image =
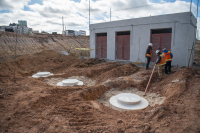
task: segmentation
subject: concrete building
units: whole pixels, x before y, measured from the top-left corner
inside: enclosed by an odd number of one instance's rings
[[[10,23],[9,26],[17,26],[17,23]]]
[[[5,27],[7,26],[0,26],[0,31],[5,31]]]
[[[52,32],[52,34],[57,34],[57,32]]]
[[[78,33],[78,31],[74,31],[74,35],[76,36],[80,35]]]
[[[135,62],[139,59],[143,62],[145,62],[145,54],[147,47],[150,42],[153,43],[153,55],[151,59],[152,62],[155,62],[157,57],[155,53],[156,50],[161,50],[165,47],[173,53],[174,57],[172,61],[172,65],[185,66],[192,63],[194,59],[194,49],[192,50],[192,46],[196,39],[196,26],[197,21],[193,14],[190,14],[190,12],[186,12],[182,13],[170,14],[164,15],[154,16],[139,18],[124,20],[94,24],[90,24],[90,48],[95,50],[90,50],[90,57],[93,58],[97,57],[100,58],[104,58],[112,60],[126,60],[130,61]],[[190,58],[191,51],[193,52]],[[189,21],[191,16],[191,22]]]
[[[27,27],[27,21],[25,20],[18,20],[19,27],[20,26]]]
[[[75,31],[73,30],[66,30],[66,35],[72,35],[73,36]]]
[[[34,30],[31,32],[35,33],[39,33],[39,30]]]
[[[86,35],[86,31],[84,30],[79,30],[78,32],[78,36],[85,36]]]
[[[22,34],[30,34],[31,33],[32,35],[32,28],[28,28],[27,25],[27,21],[23,20],[18,20],[18,24],[16,23],[10,23],[9,26],[0,26],[1,27],[0,30],[2,31],[13,32],[17,33],[15,32]]]
[[[49,33],[45,31],[41,31],[42,34],[49,34]]]
[[[86,35],[86,31],[84,30],[78,30],[80,31],[72,30],[67,30],[63,32],[66,32],[62,34],[66,35],[70,36],[68,35],[73,36],[82,36],[80,35],[85,36]]]

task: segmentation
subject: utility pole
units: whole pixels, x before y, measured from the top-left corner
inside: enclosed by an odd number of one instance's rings
[[[62,29],[62,34],[63,36],[64,27]],[[62,17],[62,27],[63,25],[63,15]]]
[[[65,37],[66,35],[66,25],[65,27]]]
[[[64,17],[62,16],[63,29],[63,32],[62,33],[64,37]]]
[[[110,23],[111,21],[111,6],[110,8]]]
[[[90,29],[90,0],[89,1],[89,31]]]

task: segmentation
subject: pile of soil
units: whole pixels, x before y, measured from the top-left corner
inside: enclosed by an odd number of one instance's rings
[[[112,78],[118,77],[131,75],[132,74],[138,71],[139,69],[137,66],[131,63],[130,63],[120,66],[117,67],[112,69],[112,70],[106,72],[102,74],[98,77],[98,82],[102,82]]]
[[[7,76],[13,76],[14,70],[14,64],[15,66],[15,71],[17,76],[31,76],[31,75],[40,71],[48,71],[52,73],[61,72],[65,70],[70,66],[75,63],[80,62],[82,62],[82,60],[74,57],[72,56],[61,55],[50,50],[51,51],[44,51],[30,55],[25,55],[17,58],[17,59],[10,62],[5,62],[1,64],[0,65],[0,69],[4,71],[0,71],[0,77]],[[0,81],[1,83],[1,79]],[[5,80],[4,82],[6,82]]]
[[[105,62],[107,62],[103,59],[95,58],[90,58],[92,59],[87,59],[83,61],[85,62],[80,62],[73,65],[71,66],[73,67],[82,68],[87,67],[91,67],[91,66]]]
[[[200,63],[200,42],[198,42],[197,44],[196,42],[195,49],[194,62],[196,63]]]

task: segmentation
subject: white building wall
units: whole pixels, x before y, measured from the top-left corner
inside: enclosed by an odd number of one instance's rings
[[[125,20],[95,24],[90,25],[90,46],[91,50],[96,48],[96,33],[107,33],[107,50],[110,52],[107,52],[107,59],[115,60],[116,33],[116,32],[123,31],[131,31],[130,39],[130,61],[135,62],[138,58],[138,54],[141,61],[145,62],[145,52],[147,47],[150,42],[151,36],[151,29],[157,29],[172,28],[171,51],[173,53],[174,57],[171,65],[187,66],[188,61],[190,56],[188,50],[191,46],[192,42],[195,38],[194,30],[194,26],[191,26],[190,35],[191,40],[190,41],[190,45],[188,45],[189,42],[188,37],[190,13],[186,12],[187,13],[181,13],[164,15],[156,16],[141,18]],[[91,59],[96,57],[95,50],[90,51],[90,55]],[[196,25],[196,20],[193,15],[192,18],[192,23]],[[139,38],[140,40],[140,50],[139,47]]]
[[[74,31],[75,36],[78,36],[78,31]]]
[[[78,35],[86,35],[86,31],[84,30],[79,30],[78,33]]]

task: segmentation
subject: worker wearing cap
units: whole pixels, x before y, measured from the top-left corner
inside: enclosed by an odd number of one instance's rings
[[[157,81],[161,81],[162,79],[162,74],[163,76],[162,71],[165,64],[166,64],[165,55],[160,52],[160,50],[156,50],[156,54],[158,55],[158,59],[157,59],[156,63],[158,67],[158,74],[159,76]]]
[[[165,48],[163,49],[163,53],[165,56],[166,63],[165,66],[165,74],[171,73],[171,64],[173,56],[173,54]]]
[[[153,47],[152,43],[149,43],[148,48],[147,46],[146,54],[145,54],[147,59],[146,70],[150,69],[149,68],[149,64],[152,56],[152,45]]]

